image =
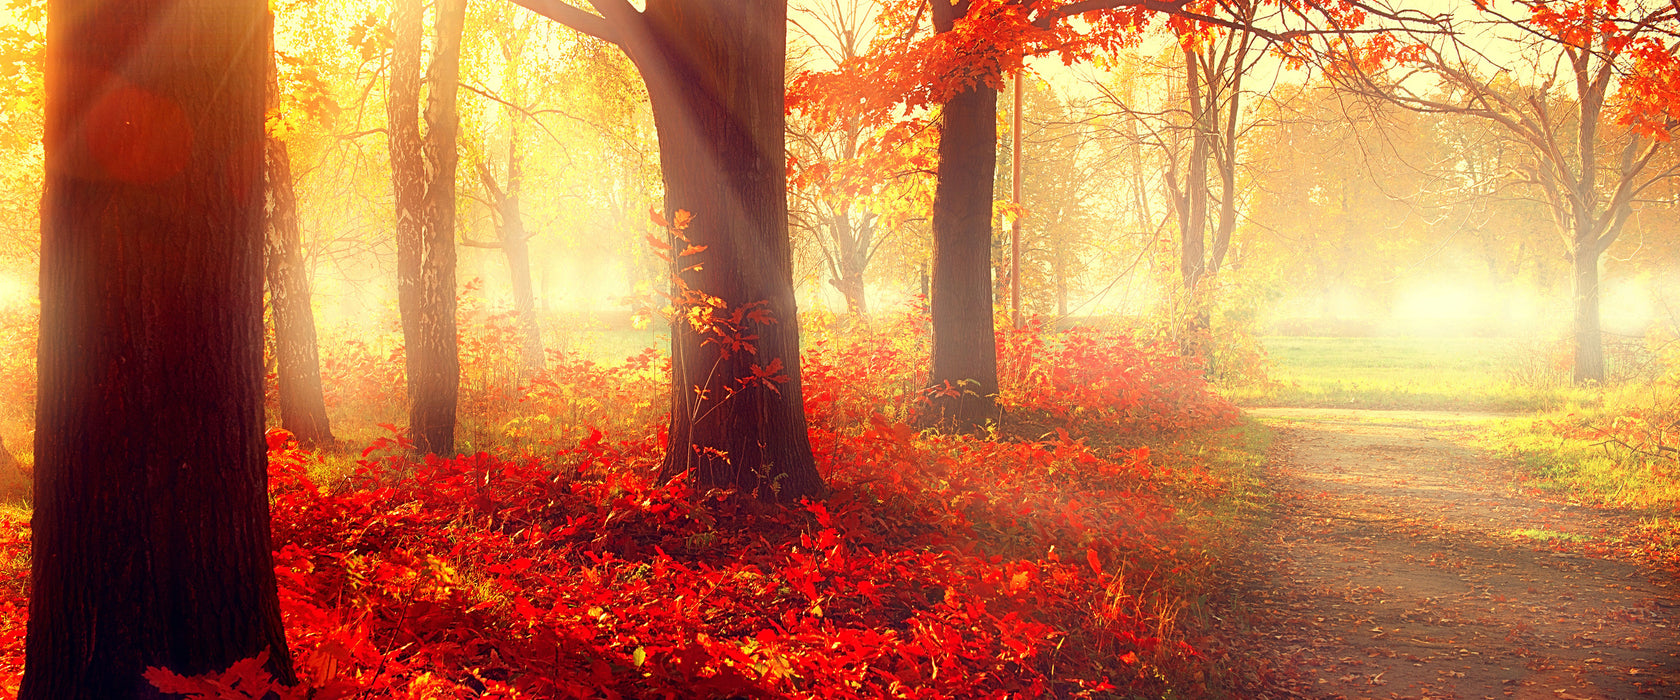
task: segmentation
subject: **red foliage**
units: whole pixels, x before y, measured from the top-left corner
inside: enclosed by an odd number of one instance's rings
[[[1053,423],[1069,430],[1116,432],[1129,435],[1158,434],[1229,427],[1240,415],[1235,406],[1208,388],[1201,359],[1184,357],[1164,341],[1144,346],[1127,334],[1078,329],[1054,336],[1044,332],[1036,321],[1023,329],[1000,331],[998,343],[999,371],[1003,402],[1016,410],[1034,411],[1049,416]]]
[[[1198,657],[1176,625],[1182,585],[1210,565],[1161,489],[1187,481],[1152,462],[1147,448],[1098,449],[1062,431],[1045,441],[1022,443],[917,435],[903,419],[869,411],[877,367],[908,374],[902,350],[878,341],[820,347],[806,363],[815,448],[834,495],[792,511],[676,484],[652,484],[663,446],[652,426],[626,438],[595,430],[575,445],[539,458],[504,459],[486,454],[412,462],[395,438],[375,443],[348,482],[324,490],[308,476],[315,459],[278,430],[270,434],[272,512],[281,600],[302,685],[279,694],[295,698],[734,697],[917,697],[1081,696],[1115,687],[1155,693],[1187,679]],[[1025,331],[1000,339],[1018,393],[1077,426],[1163,431],[1217,425],[1230,415],[1195,379],[1196,367],[1119,337],[1080,332],[1054,341]],[[202,698],[258,697],[274,689],[256,658],[219,673],[187,679],[158,668],[148,676],[160,690]],[[25,569],[0,569],[0,672],[13,689],[21,666]],[[0,541],[0,561],[16,560],[28,551],[22,523],[11,523]],[[1205,472],[1192,481],[1218,489]]]

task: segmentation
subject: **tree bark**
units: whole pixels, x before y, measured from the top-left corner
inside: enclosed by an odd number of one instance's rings
[[[1573,366],[1573,382],[1578,385],[1604,382],[1605,370],[1600,313],[1600,283],[1599,264],[1600,252],[1591,244],[1585,244],[1576,250],[1573,257],[1573,290],[1575,355]]]
[[[673,272],[683,287],[716,299],[723,319],[757,306],[770,314],[772,322],[758,323],[742,316],[737,329],[716,334],[717,324],[689,323],[690,315],[680,312],[673,323],[671,402],[667,452],[660,478],[686,474],[699,487],[735,488],[764,500],[788,501],[823,495],[827,490],[814,465],[802,402],[798,329],[787,218],[783,105],[786,4],[775,0],[650,0],[626,47],[647,84],[659,141],[667,221],[677,221],[679,211],[693,214],[673,254],[690,244],[705,249],[689,256],[673,255]],[[754,379],[779,363],[778,381]],[[727,334],[743,342],[739,346],[726,341]]]
[[[545,367],[545,356],[538,319],[530,266],[529,239],[520,211],[520,198],[523,170],[522,163],[520,119],[524,116],[510,106],[506,111],[509,122],[507,174],[505,190],[497,189],[485,169],[486,185],[491,188],[499,214],[501,246],[510,270],[516,314],[523,333],[522,362],[524,372],[528,375],[542,372]],[[504,60],[502,86],[507,100],[512,104],[522,104],[523,88],[519,74],[524,55],[529,24],[509,28],[501,38]]]
[[[931,284],[932,368],[930,379],[931,404],[929,414],[920,419],[924,425],[954,432],[976,432],[999,417],[996,399],[998,384],[990,261],[991,219],[997,140],[996,108],[997,89],[979,83],[947,100],[940,115],[939,164],[932,220],[934,247]]]
[[[141,675],[149,665],[198,675],[268,651],[270,673],[293,681],[273,577],[262,424],[263,122],[268,13],[261,0],[180,0],[144,3],[114,0],[54,0],[49,3],[46,168],[41,255],[41,318],[31,597],[22,698],[59,700],[158,697]]]
[[[435,44],[426,78],[430,84],[425,113],[427,133],[422,137],[419,126],[420,48],[424,9],[421,0],[396,0],[392,13],[393,55],[388,92],[388,131],[397,222],[399,312],[403,323],[411,435],[417,452],[452,456],[459,383],[459,360],[457,351],[454,228],[457,115],[456,100],[465,0],[439,0]]]
[[[311,293],[305,267],[291,164],[286,143],[270,135],[265,137],[265,210],[267,221],[264,251],[265,273],[276,338],[275,353],[278,366],[277,385],[281,425],[307,447],[331,445],[334,441],[325,404],[319,360],[317,334],[311,306]],[[271,55],[268,93],[269,107],[274,107],[278,100],[278,86]]]

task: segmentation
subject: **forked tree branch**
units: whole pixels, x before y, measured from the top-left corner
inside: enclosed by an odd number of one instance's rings
[[[622,45],[622,41],[616,28],[606,18],[588,12],[568,4],[561,0],[509,0],[542,16],[578,31],[612,43]]]

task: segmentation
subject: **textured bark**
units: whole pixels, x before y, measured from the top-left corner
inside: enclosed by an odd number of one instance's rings
[[[455,310],[455,246],[454,242],[456,145],[459,118],[456,110],[461,36],[464,22],[465,0],[439,0],[434,48],[427,74],[426,133],[422,136],[419,126],[420,47],[424,12],[421,0],[397,0],[392,12],[393,54],[388,91],[388,133],[396,204],[399,308],[404,334],[411,435],[417,452],[452,456],[459,381]]]
[[[996,108],[997,90],[979,84],[947,100],[940,116],[939,165],[932,219],[934,246],[930,301],[933,333],[930,387],[934,393],[930,413],[921,419],[927,426],[957,432],[972,432],[999,418],[996,397],[998,386],[990,260],[991,218],[997,139]]]
[[[272,674],[293,679],[272,569],[262,416],[263,122],[268,15],[261,0],[51,0],[49,11],[46,160],[41,259],[41,318],[30,612],[21,698],[59,700],[158,697],[140,675],[148,665],[198,675],[268,651]]]
[[[659,141],[667,220],[681,210],[693,215],[684,235],[705,251],[673,261],[673,275],[689,288],[720,300],[729,311],[759,304],[774,317],[774,324],[751,324],[751,350],[724,349],[688,323],[673,323],[670,446],[661,471],[662,479],[684,474],[699,487],[732,487],[766,500],[788,501],[822,495],[828,491],[814,466],[800,385],[798,323],[787,221],[783,99],[787,10],[785,0],[648,0],[640,13],[624,0],[591,2],[599,17],[565,4],[513,0],[559,22],[622,46],[647,84]],[[786,381],[771,386],[752,380],[755,370],[779,363]]]
[[[798,326],[787,221],[783,101],[786,5],[774,0],[648,0],[642,39],[626,46],[649,88],[660,149],[667,219],[674,219],[679,210],[693,214],[685,235],[705,252],[676,261],[684,268],[700,262],[701,269],[674,270],[689,288],[720,299],[730,311],[764,301],[775,322],[750,327],[752,350],[729,350],[679,317],[673,326],[669,449],[661,471],[662,479],[688,472],[690,481],[703,487],[733,487],[764,500],[788,501],[825,494],[826,487],[815,469],[802,402]],[[779,360],[787,383],[742,382]]]
[[[265,212],[267,219],[264,253],[266,279],[276,338],[277,386],[281,425],[307,447],[330,445],[334,442],[325,405],[309,282],[305,269],[293,176],[286,143],[269,135],[265,140]],[[270,56],[269,105],[273,106],[278,98],[273,62]]]

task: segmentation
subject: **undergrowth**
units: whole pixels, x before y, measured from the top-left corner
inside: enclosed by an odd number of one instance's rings
[[[1671,342],[1653,342],[1653,346],[1668,352],[1655,354],[1653,378],[1578,392],[1580,397],[1553,411],[1504,422],[1482,436],[1482,445],[1510,457],[1528,487],[1562,500],[1630,511],[1640,516],[1641,528],[1623,535],[1619,544],[1624,553],[1642,559],[1680,563],[1680,351]]]
[[[1169,349],[1099,332],[1008,331],[1000,334],[1005,404],[1046,431],[1030,436],[955,437],[915,432],[917,352],[925,320],[908,317],[877,331],[814,341],[803,363],[813,448],[833,496],[790,509],[652,480],[664,448],[657,415],[641,410],[639,426],[614,413],[617,401],[637,399],[664,361],[651,353],[614,366],[563,362],[505,395],[474,388],[481,426],[502,426],[496,448],[453,459],[411,459],[399,433],[377,439],[359,458],[302,451],[283,430],[270,432],[270,477],[276,568],[291,651],[303,684],[287,690],[272,686],[259,663],[243,662],[223,673],[185,679],[158,668],[149,676],[158,688],[189,697],[403,698],[706,697],[1196,697],[1219,693],[1219,670],[1237,661],[1212,657],[1203,644],[1205,610],[1220,563],[1265,509],[1265,496],[1252,475],[1267,435],[1206,387],[1196,366]],[[15,692],[22,665],[27,583],[28,524],[17,513],[0,516],[0,685]]]

